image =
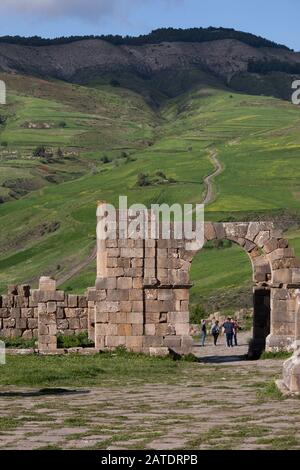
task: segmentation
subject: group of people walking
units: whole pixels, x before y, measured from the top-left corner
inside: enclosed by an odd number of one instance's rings
[[[236,320],[233,319],[229,317],[221,326],[219,321],[215,319],[215,321],[211,327],[210,332],[213,337],[214,343],[216,347],[219,336],[223,331],[226,339],[226,343],[227,347],[238,346],[237,335],[238,331],[240,328]],[[206,320],[201,320],[201,346],[205,346],[205,342],[207,334],[207,325]]]

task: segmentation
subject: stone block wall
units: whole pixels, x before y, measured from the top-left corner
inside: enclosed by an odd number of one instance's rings
[[[189,272],[192,260],[200,248],[192,244],[193,249],[187,249],[187,240],[174,238],[175,229],[170,239],[164,239],[158,233],[158,238],[137,239],[123,236],[123,215],[133,222],[134,216],[120,211],[116,238],[97,239],[97,276],[95,288],[90,288],[85,295],[72,295],[56,289],[55,281],[46,277],[40,278],[39,289],[32,289],[27,285],[10,287],[7,295],[0,296],[0,336],[30,338],[39,337],[39,349],[50,352],[55,349],[57,334],[72,335],[88,329],[90,339],[94,341],[96,350],[112,349],[121,345],[132,351],[154,354],[170,349],[181,354],[187,354],[192,348],[189,324],[189,291],[190,287]],[[294,339],[296,315],[296,301],[300,288],[300,264],[287,242],[274,228],[271,222],[258,222],[216,223],[206,222],[204,226],[204,241],[228,239],[239,245],[248,255],[252,264],[254,288],[254,333],[253,350],[262,345],[269,350],[290,349]],[[105,216],[106,204],[100,202],[97,213],[98,224]],[[152,221],[153,215],[151,211],[145,216],[148,221]]]
[[[41,334],[40,327],[44,332],[43,322],[46,322],[47,315],[55,319],[56,326],[58,334],[71,335],[79,333],[88,329],[91,339],[94,333],[94,327],[95,289],[89,289],[85,295],[77,295],[65,293],[64,291],[56,290],[56,283],[52,279],[46,278],[41,278],[39,288],[37,289],[31,289],[29,285],[13,286],[9,286],[8,290],[8,294],[0,296],[0,337],[14,338],[15,337],[21,337],[25,339],[37,338]]]
[[[189,334],[189,313],[188,308],[189,294],[188,273],[183,271],[179,268],[187,264],[186,260],[180,260],[178,253],[178,240],[161,240],[121,239],[101,241],[98,247],[99,259],[96,285],[95,328],[95,344],[97,349],[103,349],[124,346],[128,349],[134,351],[154,354],[168,348],[182,354],[190,353],[192,345],[192,339]]]

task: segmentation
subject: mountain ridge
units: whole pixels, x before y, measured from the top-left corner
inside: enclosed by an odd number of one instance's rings
[[[205,42],[163,42],[154,44],[132,45],[116,45],[101,39],[86,39],[65,44],[38,46],[25,46],[18,44],[5,44],[0,42],[0,71],[4,72],[31,75],[49,79],[56,79],[86,85],[100,81],[131,89],[150,95],[155,100],[158,93],[164,93],[168,96],[176,96],[203,80],[203,74],[207,74],[204,80],[217,80],[220,86],[225,86],[238,91],[248,92],[252,94],[263,94],[286,99],[290,98],[291,82],[299,76],[286,71],[300,71],[300,53],[275,47],[254,47],[235,39],[224,39]],[[178,79],[182,84],[176,84],[173,91],[170,82]],[[262,73],[257,73],[258,68],[262,68]]]
[[[164,42],[204,42],[222,39],[237,39],[246,44],[256,47],[267,47],[280,48],[292,50],[286,46],[275,42],[254,34],[236,30],[232,28],[214,27],[213,26],[206,28],[197,27],[184,29],[180,28],[160,28],[153,30],[148,34],[136,36],[106,35],[90,35],[49,38],[45,38],[38,36],[27,37],[15,36],[4,36],[0,37],[0,42],[33,46],[39,46],[63,44],[89,39],[101,39],[116,45],[141,45],[149,43],[154,44]]]

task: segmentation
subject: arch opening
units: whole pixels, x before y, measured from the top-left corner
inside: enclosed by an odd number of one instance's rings
[[[259,357],[266,345],[266,339],[270,332],[270,318],[271,314],[269,281],[271,276],[271,268],[263,253],[258,250],[253,258],[249,252],[244,248],[241,240],[237,241],[229,238],[215,238],[206,242],[202,249],[195,253],[191,260],[191,266],[189,274],[192,285],[190,292],[190,301],[189,308],[191,329],[192,333],[196,331],[201,335],[199,328],[195,328],[195,324],[201,324],[202,319],[206,320],[207,331],[210,331],[215,321],[219,321],[219,326],[223,324],[229,316],[240,326],[237,337],[238,348],[231,350],[230,355],[239,355],[247,353],[251,358]],[[228,356],[228,352],[224,347],[226,343],[226,336],[220,336],[218,340],[219,348],[207,348],[208,353],[213,350],[217,356]],[[213,338],[209,334],[206,345],[213,346]],[[204,348],[199,355],[206,355]],[[197,342],[200,347],[201,342]]]

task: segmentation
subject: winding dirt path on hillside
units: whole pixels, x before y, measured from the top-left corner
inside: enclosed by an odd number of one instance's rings
[[[223,168],[220,162],[217,157],[217,150],[210,150],[209,154],[209,158],[211,162],[214,166],[214,171],[204,178],[204,183],[206,187],[206,193],[202,202],[202,204],[207,205],[211,203],[215,197],[212,180],[215,177],[222,173]],[[92,253],[81,262],[76,265],[67,273],[66,273],[57,279],[57,286],[60,286],[78,274],[83,270],[96,258],[97,252],[97,246],[94,246]]]
[[[215,195],[214,194],[213,186],[212,182],[213,178],[217,176],[222,173],[223,169],[223,168],[220,162],[217,157],[217,151],[215,150],[210,150],[209,154],[209,158],[211,162],[214,166],[215,167],[214,171],[204,178],[204,183],[206,186],[206,194],[202,202],[202,204],[206,205],[211,203],[213,200]]]

